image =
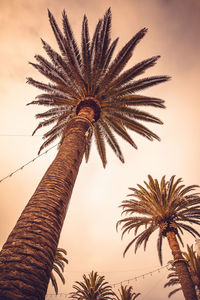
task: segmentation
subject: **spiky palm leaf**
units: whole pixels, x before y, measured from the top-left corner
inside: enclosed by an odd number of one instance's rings
[[[134,300],[140,295],[142,294],[133,292],[133,287],[131,286],[127,287],[129,286],[125,286],[121,285],[120,290],[118,290],[120,295],[120,297],[116,295],[116,300]]]
[[[52,271],[50,276],[50,280],[54,288],[56,295],[58,294],[58,287],[56,278],[54,274],[54,271],[59,276],[63,284],[65,284],[65,279],[62,273],[64,272],[65,263],[68,264],[68,260],[63,256],[68,254],[67,253],[65,249],[61,248],[57,248],[56,254],[54,259]]]
[[[88,276],[88,278],[84,273],[83,278],[83,282],[76,281],[75,283],[77,283],[72,287],[76,290],[75,291],[70,293],[70,298],[79,300],[83,299],[88,300],[109,300],[113,299],[112,297],[114,294],[110,285],[105,281],[105,277],[104,276],[100,276],[97,272],[92,271]]]
[[[59,28],[53,16],[49,10],[49,20],[58,44],[61,55],[53,50],[49,44],[42,40],[43,46],[50,60],[50,61],[39,55],[35,56],[37,63],[31,63],[37,70],[50,80],[50,83],[42,83],[28,77],[28,82],[46,93],[37,96],[30,104],[46,105],[52,107],[46,112],[35,116],[39,118],[45,119],[40,122],[34,133],[40,128],[55,123],[54,127],[43,136],[45,140],[40,149],[39,152],[46,147],[57,138],[62,135],[68,121],[72,118],[79,114],[80,109],[85,106],[91,107],[95,112],[95,117],[93,121],[94,135],[98,151],[105,168],[106,162],[106,158],[105,139],[120,160],[124,163],[124,158],[114,134],[115,132],[134,147],[137,148],[134,142],[127,131],[128,128],[151,140],[155,139],[159,140],[159,137],[141,123],[144,121],[162,124],[159,119],[150,114],[138,109],[139,106],[148,106],[164,108],[163,100],[157,98],[138,95],[136,92],[166,81],[170,78],[166,76],[156,76],[135,80],[137,76],[143,74],[148,68],[153,67],[160,56],[155,56],[139,63],[127,70],[123,71],[139,41],[143,38],[147,31],[146,27],[141,30],[127,42],[114,59],[112,59],[114,51],[116,47],[118,39],[115,39],[112,43],[110,34],[111,28],[111,11],[109,8],[97,25],[91,41],[89,35],[87,16],[83,16],[81,48],[80,50],[74,38],[65,10],[63,13],[63,33]],[[91,141],[89,141],[86,151],[86,161],[88,161],[90,151]]]
[[[157,248],[160,261],[162,265],[162,240],[168,231],[173,231],[183,245],[181,235],[185,230],[194,236],[200,236],[199,232],[194,228],[186,223],[190,223],[200,225],[200,198],[199,193],[194,193],[193,191],[198,185],[191,185],[187,187],[180,182],[182,182],[181,178],[175,180],[175,176],[172,176],[169,181],[165,181],[165,176],[163,176],[159,184],[158,180],[152,178],[149,174],[149,183],[145,182],[145,187],[138,184],[138,188],[130,188],[133,193],[129,195],[131,199],[123,201],[121,206],[123,210],[121,214],[130,216],[122,219],[117,222],[117,229],[120,224],[122,227],[122,237],[127,233],[134,230],[134,235],[136,235],[127,246],[124,251],[124,255],[131,246],[135,243],[135,253],[141,244],[144,244],[144,249],[145,251],[148,240],[152,233],[158,229],[159,231],[157,242]],[[137,233],[141,226],[146,228],[138,234]]]

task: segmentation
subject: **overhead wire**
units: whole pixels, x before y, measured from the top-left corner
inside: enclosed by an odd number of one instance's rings
[[[59,143],[57,143],[57,144],[53,146],[44,152],[34,158],[28,162],[24,164],[24,165],[12,172],[6,176],[4,178],[0,179],[0,183],[6,179],[10,177],[16,173],[21,170],[28,165],[33,162],[37,159],[45,154],[46,154],[51,150],[56,147]]]

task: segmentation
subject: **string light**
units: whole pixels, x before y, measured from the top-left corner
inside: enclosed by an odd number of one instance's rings
[[[158,272],[160,273],[160,270],[164,268],[166,268],[170,265],[168,264],[164,266],[157,269],[141,275],[133,278],[130,278],[126,280],[124,280],[120,282],[112,284],[112,286],[121,285],[123,283],[127,283],[125,282],[129,283],[131,281],[137,281],[137,279],[143,278],[144,280],[146,276],[151,275],[152,277],[153,273]]]
[[[111,284],[114,288],[118,285],[122,285],[122,284],[127,282],[129,285],[129,282],[134,280],[137,281],[137,279],[141,279],[141,278],[145,279],[146,276],[151,275],[152,277],[153,273],[158,272],[160,273],[160,269],[161,270],[168,267],[169,266],[169,262],[168,264],[164,266],[149,272],[136,277],[127,279],[120,282]],[[58,293],[57,296],[66,296],[66,297],[71,294],[69,293]],[[54,296],[54,297],[57,295],[53,294],[48,294],[45,296]]]
[[[33,162],[37,159],[45,154],[46,154],[51,150],[56,147],[59,143],[55,145],[50,148],[41,154],[34,158],[30,161],[25,164],[11,173],[0,180],[0,183],[6,179],[10,177],[13,177],[11,176],[21,170],[23,170],[23,168]]]

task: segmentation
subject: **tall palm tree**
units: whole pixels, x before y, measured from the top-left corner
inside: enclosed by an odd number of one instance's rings
[[[59,276],[63,284],[65,284],[65,279],[62,273],[64,272],[65,263],[68,264],[68,260],[63,256],[67,254],[66,250],[62,248],[57,248],[55,257],[54,259],[52,271],[50,276],[50,280],[54,288],[56,295],[58,294],[58,287],[56,278],[54,274],[55,272]]]
[[[154,76],[136,80],[135,77],[142,74],[156,63],[158,56],[147,59],[124,71],[123,70],[132,55],[134,49],[138,43],[144,36],[147,30],[146,28],[142,29],[127,42],[114,59],[112,58],[118,39],[111,41],[110,33],[111,29],[111,12],[109,8],[103,18],[98,21],[95,31],[90,41],[87,16],[83,17],[81,49],[79,50],[73,34],[65,10],[63,14],[63,33],[59,28],[53,16],[49,11],[49,20],[58,44],[61,54],[52,49],[50,45],[42,40],[43,47],[50,60],[38,55],[34,56],[37,62],[31,64],[51,82],[43,83],[28,77],[28,83],[44,91],[30,103],[51,107],[46,111],[35,116],[42,119],[35,131],[42,127],[56,123],[54,127],[44,134],[44,142],[39,151],[45,148],[57,138],[60,137],[59,150],[56,157],[44,175],[35,192],[22,213],[16,225],[2,249],[0,257],[0,295],[6,299],[32,299],[36,297],[43,300],[46,292],[63,222],[81,162],[84,154],[88,161],[92,140],[94,139],[104,167],[106,163],[105,140],[122,162],[125,162],[114,133],[116,133],[136,149],[136,145],[126,130],[129,129],[151,140],[160,138],[139,121],[144,121],[162,124],[161,120],[146,112],[138,109],[139,106],[148,106],[164,108],[163,100],[157,98],[138,95],[137,92],[151,86],[167,81],[170,77],[164,76]]]
[[[131,286],[128,287],[127,285],[125,286],[121,285],[119,292],[120,296],[117,296],[115,293],[116,297],[116,300],[134,300],[140,295],[142,294],[133,292],[133,287]]]
[[[81,299],[88,300],[109,300],[114,299],[111,297],[115,295],[110,285],[105,281],[105,277],[104,276],[100,276],[97,272],[92,271],[88,276],[88,278],[84,273],[83,278],[83,282],[76,281],[75,283],[77,283],[72,287],[76,290],[74,292],[70,293],[70,298],[72,299],[83,300]]]
[[[200,298],[200,258],[193,249],[193,245],[191,246],[187,245],[187,252],[183,252],[183,255],[186,260],[188,264],[189,271],[191,275],[192,280],[195,286],[198,298],[199,300]],[[176,272],[176,270],[172,261],[172,267],[171,265],[170,271],[171,271],[168,276],[169,281],[163,286],[165,287],[173,286],[181,283]],[[181,287],[175,289],[169,293],[168,297],[170,297],[175,293],[180,290],[181,290]]]
[[[124,251],[124,255],[131,246],[135,243],[135,253],[141,244],[144,244],[144,250],[146,249],[147,243],[151,234],[158,229],[159,231],[157,242],[157,248],[160,261],[162,265],[162,242],[164,237],[166,237],[170,246],[174,260],[174,265],[180,281],[185,299],[190,300],[197,299],[193,282],[189,273],[186,261],[182,255],[178,241],[178,239],[183,246],[181,235],[185,230],[194,236],[200,236],[197,230],[189,225],[187,223],[200,225],[200,198],[199,193],[194,193],[193,191],[198,185],[193,185],[186,187],[180,182],[182,182],[181,178],[175,180],[175,176],[172,176],[169,181],[165,181],[165,176],[163,176],[159,184],[158,180],[152,178],[149,174],[149,183],[145,182],[145,187],[138,184],[138,188],[130,188],[133,193],[129,195],[131,198],[122,202],[122,214],[130,215],[118,221],[117,226],[122,225],[122,237],[134,229],[134,235],[136,235],[127,246]],[[137,234],[139,229],[144,226],[144,230]]]

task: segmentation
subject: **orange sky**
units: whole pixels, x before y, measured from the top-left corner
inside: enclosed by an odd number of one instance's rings
[[[152,271],[160,267],[156,247],[156,235],[152,236],[146,251],[140,248],[135,256],[133,249],[127,253],[126,258],[122,257],[123,250],[132,236],[126,237],[122,242],[114,227],[119,218],[121,212],[118,206],[128,193],[128,187],[135,187],[137,183],[142,184],[149,174],[160,179],[165,173],[168,178],[175,174],[187,185],[200,183],[200,150],[199,92],[200,48],[200,4],[199,0],[89,0],[39,0],[35,1],[25,0],[0,0],[0,58],[1,62],[0,75],[0,134],[1,150],[0,161],[1,165],[0,178],[4,177],[35,157],[42,142],[40,132],[34,137],[30,136],[37,125],[34,115],[43,108],[31,106],[24,106],[38,94],[38,90],[26,84],[26,77],[31,76],[38,79],[43,79],[27,62],[34,61],[34,54],[44,54],[40,38],[41,37],[57,49],[53,34],[48,21],[47,10],[48,7],[61,25],[61,12],[65,8],[77,39],[80,39],[81,20],[85,12],[88,17],[91,35],[98,20],[110,6],[112,11],[112,38],[120,37],[118,49],[124,44],[141,28],[148,27],[149,31],[145,37],[139,44],[130,62],[132,64],[160,53],[161,58],[149,74],[158,75],[171,75],[172,81],[146,90],[143,94],[156,96],[166,100],[166,110],[153,109],[153,113],[164,121],[164,126],[150,126],[161,138],[161,142],[150,142],[132,134],[138,147],[137,151],[123,141],[122,148],[125,158],[125,164],[121,164],[108,148],[108,165],[104,171],[94,146],[88,165],[82,163],[62,233],[59,245],[68,251],[69,265],[65,268],[66,285],[62,286],[59,280],[59,292],[66,293],[73,291],[71,287],[75,280],[81,280],[83,272],[87,274],[92,270],[97,271],[112,284]],[[0,184],[1,201],[0,206],[0,242],[2,246],[20,214],[56,153],[56,148],[51,151]],[[143,293],[139,300],[154,300],[167,299],[168,289],[163,289],[168,271],[164,269],[160,272],[131,283],[135,291]],[[171,258],[171,254],[166,240],[163,247],[165,265]],[[185,245],[194,243],[194,238],[184,234]],[[47,296],[47,299],[64,299],[64,296],[56,297]],[[178,294],[172,299],[177,300],[182,299],[182,294]],[[48,293],[53,291],[50,286]]]

